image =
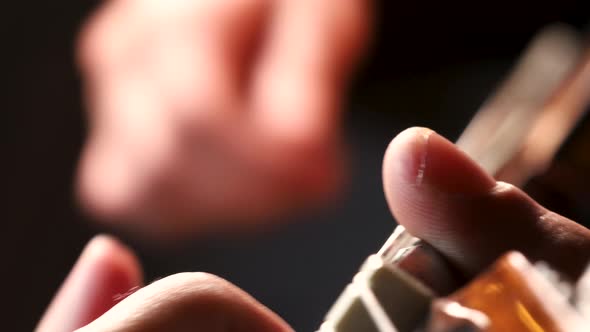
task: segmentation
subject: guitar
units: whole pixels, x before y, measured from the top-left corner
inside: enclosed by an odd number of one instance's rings
[[[522,254],[515,251],[507,252],[487,269],[461,287],[457,283],[451,264],[434,248],[410,234],[401,225],[397,227],[378,253],[369,257],[328,313],[318,332],[454,332],[465,331],[499,332],[514,331],[541,332],[575,332],[590,331],[590,268],[575,282],[569,281],[544,262],[531,262]],[[584,53],[575,33],[562,26],[553,26],[542,31],[533,41],[507,80],[481,108],[459,139],[456,144],[488,172],[498,178],[522,187],[546,169],[569,134],[583,116],[590,101],[590,52]],[[539,144],[539,137],[544,134],[544,140]],[[553,128],[547,136],[548,126]]]

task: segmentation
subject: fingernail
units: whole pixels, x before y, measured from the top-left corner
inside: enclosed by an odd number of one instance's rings
[[[419,127],[415,127],[405,130],[397,135],[391,143],[386,154],[386,164],[395,170],[398,176],[409,184],[416,185],[421,185],[424,180],[428,159],[428,146],[430,138],[434,133],[431,129]]]
[[[495,179],[484,171],[479,165],[451,142],[439,135],[435,133],[429,137],[428,144],[425,146],[426,152],[423,152],[425,161],[422,167],[423,178],[422,183],[427,184],[434,189],[451,194],[455,193],[460,194],[474,195],[487,193],[495,187],[496,183]]]
[[[495,186],[495,180],[452,143],[430,129],[417,127],[408,129],[398,135],[391,143],[388,154],[388,167],[394,167],[399,177],[407,184],[417,187],[428,188],[447,193],[468,194],[475,194],[487,192]]]
[[[436,133],[429,129],[425,128],[420,132],[421,138],[422,151],[419,155],[419,162],[416,174],[415,181],[416,185],[420,185],[423,183],[427,164],[428,154],[428,145],[430,137]]]

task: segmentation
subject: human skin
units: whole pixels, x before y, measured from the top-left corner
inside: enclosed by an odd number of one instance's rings
[[[570,220],[545,209],[517,188],[494,180],[450,142],[426,128],[411,128],[398,135],[391,143],[386,153],[383,166],[384,188],[390,208],[397,221],[412,233],[428,242],[449,260],[461,279],[470,279],[508,250],[519,250],[532,260],[544,260],[573,278],[580,274],[590,258],[590,231]],[[62,287],[37,329],[38,332],[58,332],[84,326],[80,331],[196,331],[291,331],[290,327],[275,314],[229,283],[211,275],[200,273],[185,273],[171,276],[146,286],[115,304],[105,300],[134,287],[141,287],[139,265],[131,252],[111,239],[102,237],[91,243]],[[103,280],[114,280],[119,282],[108,283]]]
[[[161,238],[226,228],[245,228],[275,220],[298,209],[325,203],[338,193],[346,177],[340,135],[341,100],[354,67],[364,48],[370,25],[370,0],[110,0],[104,2],[83,26],[78,43],[78,58],[84,85],[90,130],[79,166],[78,191],[82,204],[96,219],[125,225],[136,232]]]

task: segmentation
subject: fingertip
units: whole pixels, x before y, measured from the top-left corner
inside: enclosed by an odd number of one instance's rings
[[[143,282],[143,275],[140,263],[132,250],[113,237],[105,234],[100,234],[90,240],[83,252],[84,258],[94,262],[98,265],[105,274],[116,275],[123,277],[122,283],[130,286],[129,288],[141,285]]]
[[[397,221],[412,234],[424,240],[441,252],[456,268],[467,276],[472,276],[509,250],[519,250],[529,258],[546,260],[574,276],[578,271],[569,264],[580,260],[571,258],[584,251],[590,238],[590,232],[578,224],[547,211],[522,191],[509,183],[498,182],[452,143],[435,133],[423,128],[411,128],[398,135],[389,146],[384,159],[384,187],[390,208]]]
[[[84,249],[72,273],[71,279],[64,284],[64,288],[69,288],[70,296],[69,307],[77,302],[79,306],[79,322],[84,325],[97,318],[126,296],[132,291],[143,284],[143,273],[139,262],[133,251],[113,237],[108,235],[98,235],[91,239]]]
[[[388,203],[393,214],[399,223],[404,225],[413,235],[426,239],[430,239],[443,236],[459,226],[457,221],[450,220],[443,211],[449,203],[449,199],[482,195],[489,193],[496,184],[494,179],[483,170],[472,160],[450,142],[430,129],[418,127],[414,127],[406,130],[395,137],[387,149],[384,159],[383,171],[384,189]]]
[[[416,187],[424,185],[444,192],[453,193],[473,194],[487,192],[496,185],[495,180],[476,163],[449,141],[430,129],[419,127],[414,127],[405,130],[396,136],[390,144],[385,154],[383,170],[386,189],[393,189],[403,183]]]
[[[131,290],[141,285],[142,281],[142,274],[140,264],[132,251],[121,244],[113,238],[105,235],[99,235],[91,240],[86,246],[79,258],[45,313],[36,330],[37,332],[71,331],[87,324],[95,319],[111,308],[124,294],[128,294]]]
[[[430,129],[421,127],[413,127],[403,131],[394,138],[389,145],[386,151],[384,159],[383,172],[386,194],[391,188],[388,184],[393,182],[402,181],[411,185],[420,184],[423,180],[425,165],[426,167],[427,147],[430,137],[435,132]]]

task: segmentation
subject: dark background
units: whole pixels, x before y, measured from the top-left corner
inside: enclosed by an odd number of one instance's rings
[[[411,125],[428,126],[452,139],[456,138],[473,113],[504,75],[532,35],[543,25],[557,21],[568,22],[582,29],[590,18],[587,1],[497,1],[383,2],[378,11],[379,21],[377,37],[352,92],[346,118],[346,134],[351,146],[352,182],[339,204],[300,218],[285,226],[246,237],[196,239],[189,244],[172,249],[155,248],[123,236],[123,240],[137,250],[143,262],[147,281],[180,271],[208,271],[234,282],[284,317],[298,331],[314,331],[339,292],[366,256],[377,249],[395,226],[382,195],[380,166],[384,149],[395,134]],[[7,148],[3,149],[3,229],[2,254],[5,265],[2,275],[4,300],[12,307],[5,310],[2,331],[31,331],[89,237],[100,231],[79,211],[72,193],[73,174],[84,135],[84,118],[80,94],[79,78],[74,66],[73,51],[77,29],[98,2],[74,1],[20,3],[16,11],[3,11],[10,37],[4,41],[5,79],[10,85],[3,112],[7,117]]]

